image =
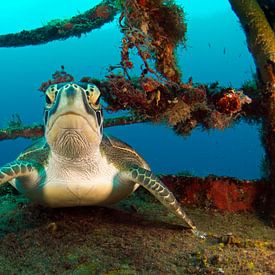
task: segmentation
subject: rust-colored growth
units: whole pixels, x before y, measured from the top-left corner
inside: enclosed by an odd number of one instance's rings
[[[158,49],[156,49],[156,67],[158,71],[168,79],[174,82],[179,83],[180,83],[180,79],[181,75],[179,70],[177,67],[175,57],[174,55],[175,45],[168,43],[164,45]]]
[[[127,41],[127,39],[123,38],[122,41],[121,59],[121,66],[122,64],[123,68],[132,69],[133,67],[133,63],[130,61],[129,56],[129,48],[131,47],[131,43],[133,42]]]
[[[125,110],[130,109],[134,109],[136,112],[141,114],[146,112],[150,112],[151,107],[147,100],[146,93],[134,87],[131,82],[127,80],[122,76],[110,75],[107,82],[101,83],[100,87],[102,92],[103,92],[104,98],[109,104],[108,108],[110,111]]]
[[[81,82],[95,84],[94,81],[94,79],[88,76],[85,76],[81,78],[80,81]]]
[[[7,128],[5,129],[1,129],[0,132],[0,141],[2,140],[11,139],[15,139],[19,137],[30,138],[35,138],[43,136],[44,132],[43,126],[41,125],[34,125],[36,126],[24,127],[24,126],[12,129]]]
[[[67,30],[67,31],[72,29],[74,25],[70,22],[67,23],[66,22],[63,26],[63,29],[66,30]]]
[[[175,49],[179,42],[183,41],[186,29],[186,27],[183,21],[183,11],[177,6],[172,4],[168,5],[164,5],[162,0],[158,9],[151,8],[149,31],[153,39],[152,43],[155,47],[154,50],[156,57],[156,67],[158,71],[168,79],[176,83],[180,83],[181,74],[177,66],[177,62],[175,56]]]
[[[43,82],[39,88],[39,91],[45,92],[49,86],[54,84],[70,82],[74,81],[74,77],[66,72],[64,69],[64,66],[61,66],[61,70],[58,70],[52,75],[53,79],[51,79],[45,82]]]
[[[139,55],[143,61],[147,72],[157,74],[149,66],[146,60],[151,57],[154,58],[155,64],[155,69],[164,77],[170,81],[180,83],[180,72],[177,67],[175,55],[175,49],[179,42],[183,41],[186,28],[183,19],[183,11],[176,5],[170,3],[168,4],[161,0],[150,1],[132,0],[126,0],[124,3],[124,11],[120,19],[120,23],[125,36],[122,49],[122,62],[128,61],[128,49],[131,48],[136,47]],[[122,25],[122,19],[125,18],[125,25]],[[127,46],[126,48],[125,41],[127,41]]]
[[[206,202],[206,198],[202,191],[201,190],[201,183],[197,180],[192,183],[192,188],[190,185],[189,187],[191,188],[187,188],[186,191],[184,198],[183,198],[180,200],[182,204],[183,203],[189,205],[197,205],[200,203],[204,203]]]
[[[275,83],[275,63],[268,62],[270,63],[266,65],[267,75],[268,73],[268,78],[270,79],[270,83]]]
[[[203,86],[199,86],[199,87],[190,88],[183,92],[182,96],[182,100],[186,103],[190,105],[192,105],[198,103],[202,103],[206,101],[206,91],[204,87]]]
[[[168,175],[161,178],[163,181],[176,196],[182,204],[204,207],[208,207],[230,212],[247,211],[254,210],[257,205],[263,207],[268,193],[268,185],[262,181],[238,180],[234,178],[224,177],[210,177],[203,178],[184,176],[174,176]]]
[[[149,1],[147,0],[137,0],[137,2],[139,5],[144,7],[147,6]]]
[[[209,129],[214,128],[222,130],[229,126],[232,121],[231,116],[217,111],[213,110],[206,119],[205,122],[205,126]]]
[[[173,96],[170,91],[171,87],[167,87],[162,83],[150,77],[136,79],[135,81],[128,80],[124,76],[111,74],[107,78],[107,80],[99,83],[95,83],[100,89],[102,93],[104,99],[109,105],[107,109],[115,112],[119,110],[130,110],[135,114],[143,117],[152,119],[152,121],[160,121],[163,114],[169,104],[168,101],[172,100]]]
[[[148,93],[155,91],[161,86],[164,86],[161,83],[151,78],[145,78],[141,80],[141,86],[145,92],[150,92]]]
[[[257,196],[257,192],[256,187],[244,181],[241,185],[233,184],[229,181],[215,180],[210,184],[207,194],[207,199],[211,201],[215,207],[221,210],[225,210],[231,212],[249,210],[253,209],[253,204]]]
[[[230,88],[228,88],[213,96],[213,100],[215,105],[216,110],[223,114],[232,115],[237,113],[241,111],[243,103],[244,104],[248,104],[252,102],[252,101],[248,96],[244,95],[242,91],[236,91]]]
[[[216,107],[219,112],[226,114],[231,114],[240,111],[241,107],[241,101],[237,94],[236,94],[232,92],[227,92],[229,93],[224,93],[222,97],[216,102]]]
[[[110,11],[108,6],[98,6],[95,11],[95,15],[96,17],[100,17],[106,19],[110,16]]]

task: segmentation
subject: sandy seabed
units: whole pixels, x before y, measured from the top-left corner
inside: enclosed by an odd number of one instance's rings
[[[245,212],[237,214],[222,213],[214,210],[198,208],[184,208],[196,224],[199,229],[208,233],[208,237],[204,240],[197,238],[177,224],[178,220],[158,203],[147,191],[140,189],[129,198],[112,208],[96,207],[83,207],[54,209],[44,208],[30,202],[7,185],[2,185],[0,189],[0,274],[152,274],[275,274],[275,230],[268,226],[259,214]]]

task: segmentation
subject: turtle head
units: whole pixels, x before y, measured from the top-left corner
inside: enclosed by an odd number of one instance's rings
[[[99,101],[100,95],[100,91],[95,85],[86,83],[63,83],[61,84],[55,84],[50,86],[45,93],[46,100],[44,114],[45,136],[46,139],[53,152],[59,155],[70,158],[81,158],[88,154],[93,150],[98,149],[102,139],[103,121],[102,109]]]

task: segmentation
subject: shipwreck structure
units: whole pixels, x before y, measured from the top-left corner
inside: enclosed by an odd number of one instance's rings
[[[65,20],[54,20],[42,27],[28,31],[23,30],[18,33],[0,35],[0,47],[20,47],[28,45],[36,45],[74,36],[78,37],[114,20],[115,16],[119,15],[119,25],[123,34],[123,38],[121,42],[121,60],[119,64],[110,67],[109,72],[105,79],[95,79],[86,75],[79,81],[94,83],[101,89],[108,110],[115,112],[119,110],[130,110],[131,116],[113,118],[105,121],[105,127],[143,122],[167,123],[178,135],[188,135],[193,129],[199,125],[206,129],[216,128],[223,129],[230,126],[234,121],[242,119],[251,122],[262,123],[263,132],[262,140],[266,153],[266,162],[268,169],[268,173],[265,178],[255,181],[244,181],[227,177],[217,177],[211,176],[204,178],[177,176],[162,176],[163,180],[178,196],[182,203],[201,205],[211,205],[222,210],[235,211],[253,209],[256,205],[266,208],[272,224],[275,225],[275,42],[274,1],[268,0],[229,0],[233,10],[239,18],[247,38],[247,45],[254,59],[257,70],[257,79],[255,85],[243,87],[242,91],[238,91],[232,87],[220,88],[217,84],[207,85],[194,85],[191,77],[187,83],[181,83],[181,72],[178,68],[175,53],[177,45],[185,42],[186,24],[184,18],[184,11],[172,1],[156,0],[105,0],[84,13]],[[21,137],[30,138],[43,136],[43,125],[28,126],[19,124],[0,130],[0,140]],[[73,77],[62,68],[54,74],[53,78],[43,83],[39,89],[43,93],[50,84],[63,82],[74,81]],[[134,65],[130,58],[130,52],[134,49],[142,60],[140,75],[132,78],[130,72]]]

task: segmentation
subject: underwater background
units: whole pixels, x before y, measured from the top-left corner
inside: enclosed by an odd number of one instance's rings
[[[5,127],[13,114],[18,113],[24,124],[36,123],[42,123],[44,99],[43,94],[37,90],[41,83],[51,78],[51,75],[63,65],[68,73],[72,74],[77,80],[84,76],[104,78],[110,65],[114,65],[120,62],[120,46],[122,36],[116,20],[80,38],[72,38],[62,41],[55,41],[44,45],[15,48],[0,48],[1,65],[0,69],[1,91],[0,128]],[[147,124],[114,127],[105,129],[105,133],[113,135],[130,144],[142,155],[156,173],[166,174],[187,171],[198,176],[204,176],[209,174],[224,175],[247,179],[255,179],[261,176],[260,164],[264,153],[260,142],[259,125],[250,125],[242,122],[222,131],[216,130],[202,131],[197,127],[189,137],[176,136],[167,126]],[[186,48],[178,47],[178,60],[183,72],[183,79],[185,83],[191,75],[194,82],[203,83],[209,83],[217,81],[222,85],[237,88],[241,86],[244,82],[252,79],[255,72],[255,67],[252,57],[248,51],[245,36],[236,16],[233,12],[227,0],[202,0],[182,1],[174,1],[182,5],[186,14],[187,28],[187,41]],[[51,20],[67,18],[85,11],[91,7],[91,1],[86,0],[51,0],[43,1],[25,0],[1,1],[0,33],[3,34],[32,29],[44,25]],[[0,165],[13,160],[32,140],[18,139],[9,141],[0,141]],[[105,117],[119,115],[105,113]],[[96,5],[101,1],[92,1]],[[134,64],[137,57],[133,56]]]

